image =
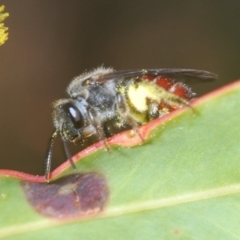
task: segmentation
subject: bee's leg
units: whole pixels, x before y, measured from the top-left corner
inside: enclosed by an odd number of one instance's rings
[[[189,101],[183,98],[173,95],[169,95],[165,97],[164,102],[166,105],[166,106],[170,107],[169,108],[170,113],[172,110],[178,109],[183,107],[187,107],[193,110],[193,109],[189,103]],[[168,94],[170,94],[169,92]]]
[[[159,103],[148,98],[146,99],[147,101],[147,106],[148,106],[147,110],[148,108],[147,113],[147,120],[148,122],[159,117],[161,115],[159,111]]]
[[[110,152],[110,150],[106,142],[106,137],[104,133],[103,127],[102,127],[100,122],[95,115],[97,115],[91,110],[93,109],[88,109],[88,114],[90,122],[91,120],[91,124],[95,129],[97,134],[100,141],[102,141],[107,151]]]
[[[69,150],[67,143],[63,138],[62,140],[63,146],[66,157],[69,161],[74,171],[77,171],[77,168],[75,164],[72,159],[72,157]]]
[[[190,104],[190,100],[195,99],[193,98],[197,95],[185,84],[180,82],[176,82],[169,90],[169,92],[175,95],[175,96],[178,100],[175,99],[175,103],[178,102],[180,108],[181,107],[183,106],[188,107],[195,113],[195,111]]]
[[[95,128],[98,135],[100,141],[102,141],[105,147],[108,152],[111,152],[110,149],[107,144],[105,135],[102,127],[100,126],[96,126]]]
[[[144,142],[144,138],[143,137],[139,131],[139,124],[129,115],[125,115],[126,120],[129,125],[131,126],[133,131],[136,132],[141,140],[142,144]]]
[[[55,131],[52,135],[49,142],[47,154],[45,164],[45,179],[48,183],[49,182],[51,167],[52,157],[53,149],[54,141],[56,138],[58,134],[58,131]]]

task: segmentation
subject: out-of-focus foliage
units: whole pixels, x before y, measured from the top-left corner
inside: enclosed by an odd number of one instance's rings
[[[9,16],[9,14],[7,13],[3,13],[3,12],[5,8],[4,6],[0,6],[0,41],[0,46],[5,43],[5,42],[8,38],[8,31],[7,33],[8,28],[4,26],[4,23],[1,23],[1,22],[5,21],[3,20]]]

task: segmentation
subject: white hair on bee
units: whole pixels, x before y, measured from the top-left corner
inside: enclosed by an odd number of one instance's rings
[[[67,92],[70,96],[74,97],[76,92],[80,91],[79,90],[79,88],[82,88],[82,82],[83,82],[88,79],[95,80],[99,78],[101,76],[111,73],[115,71],[114,69],[110,67],[106,68],[102,66],[99,67],[91,71],[87,71],[78,76],[74,78],[67,88]]]

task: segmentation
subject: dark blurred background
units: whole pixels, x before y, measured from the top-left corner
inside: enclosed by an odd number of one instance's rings
[[[51,103],[55,100],[66,96],[65,90],[71,79],[87,69],[89,70],[102,64],[113,67],[118,70],[123,69],[148,68],[192,68],[208,70],[219,74],[220,78],[217,82],[192,85],[194,91],[201,95],[227,83],[236,80],[240,77],[240,1],[189,1],[185,0],[179,1],[143,1],[121,0],[123,1],[101,0],[82,1],[78,0],[40,0],[36,1],[28,0],[4,0],[0,3],[5,5],[6,11],[10,13],[10,17],[5,20],[5,24],[9,29],[9,40],[0,49],[0,110],[1,114],[0,125],[0,168],[12,169],[40,175],[44,173],[44,159],[48,140],[53,130],[51,118]],[[59,142],[55,148],[53,168],[57,167],[64,159]]]

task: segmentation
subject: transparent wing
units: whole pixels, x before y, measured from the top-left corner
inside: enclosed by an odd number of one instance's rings
[[[99,77],[99,78],[95,80],[99,83],[103,83],[112,80],[126,79],[139,77],[140,78],[141,76],[150,75],[158,77],[167,77],[172,79],[173,80],[179,80],[187,82],[185,81],[193,80],[198,82],[205,81],[213,81],[217,79],[218,75],[217,74],[202,70],[188,69],[139,69],[137,70],[129,70],[117,71],[100,76]]]

